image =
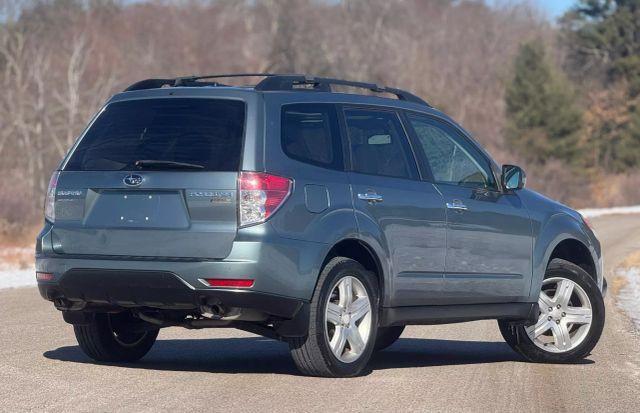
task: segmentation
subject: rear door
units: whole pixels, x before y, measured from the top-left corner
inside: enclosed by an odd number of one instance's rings
[[[418,148],[426,159],[433,175],[434,181],[445,200],[447,208],[447,245],[443,299],[452,304],[502,302],[520,301],[528,297],[532,271],[532,240],[530,219],[527,211],[516,193],[503,193],[499,189],[488,159],[455,127],[447,122],[425,115],[410,113],[407,118],[414,131]]]
[[[422,305],[437,302],[442,291],[445,253],[445,221],[444,204],[441,196],[431,183],[420,181],[413,153],[397,113],[391,110],[356,107],[345,107],[344,115],[349,138],[351,158],[351,171],[348,176],[352,186],[353,200],[359,230],[363,237],[374,237],[384,246],[391,261],[392,277],[388,280],[391,293],[391,306]]]
[[[237,229],[236,189],[245,127],[245,103],[241,100],[201,98],[154,98],[114,102],[106,106],[86,132],[62,168],[58,181],[55,206],[56,216],[52,237],[55,251],[62,254],[143,257],[224,258],[229,254]]]

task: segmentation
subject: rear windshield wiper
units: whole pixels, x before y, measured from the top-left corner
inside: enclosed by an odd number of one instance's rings
[[[160,169],[164,168],[171,169],[196,169],[200,170],[205,168],[203,165],[171,161],[159,160],[139,160],[134,163],[136,168],[141,169],[149,168],[152,169],[158,168]]]

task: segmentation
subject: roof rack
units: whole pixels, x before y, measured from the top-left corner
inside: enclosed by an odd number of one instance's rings
[[[331,92],[331,85],[337,85],[365,89],[375,93],[387,93],[395,95],[400,100],[430,106],[427,102],[412,93],[399,89],[382,86],[372,83],[359,82],[330,78],[316,77],[301,75],[273,75],[266,78],[255,86],[255,90],[265,91],[288,90],[294,90],[300,86],[310,86],[314,90]]]
[[[412,93],[399,89],[382,86],[372,83],[360,82],[329,78],[317,77],[295,74],[251,73],[243,73],[239,74],[217,74],[213,75],[181,77],[169,79],[148,79],[137,82],[129,86],[125,91],[130,91],[165,87],[192,86],[227,86],[218,82],[202,82],[201,80],[209,79],[251,77],[263,77],[265,78],[253,87],[258,91],[276,91],[309,90],[324,92],[332,92],[331,85],[337,85],[365,89],[375,93],[387,93],[395,95],[400,100],[430,106],[427,102]]]
[[[265,77],[276,76],[275,74],[265,73],[241,73],[239,74],[219,74],[199,76],[191,76],[172,78],[155,78],[142,80],[135,83],[126,88],[124,91],[129,91],[149,89],[159,88],[167,86],[171,87],[188,86],[227,86],[218,82],[202,82],[199,80],[208,79],[228,78],[251,77]]]

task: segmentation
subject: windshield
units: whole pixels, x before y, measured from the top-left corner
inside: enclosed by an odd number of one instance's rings
[[[67,163],[65,170],[80,171],[111,171],[150,168],[157,170],[174,170],[178,168],[205,171],[235,171],[239,170],[245,114],[245,106],[243,101],[195,98],[164,98],[116,102],[108,105],[87,131]]]

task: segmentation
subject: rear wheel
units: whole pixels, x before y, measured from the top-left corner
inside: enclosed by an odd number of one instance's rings
[[[301,372],[308,375],[330,377],[350,377],[359,374],[367,364],[374,348],[378,319],[378,292],[376,280],[361,264],[349,258],[337,257],[327,263],[321,274],[310,307],[309,331],[306,337],[294,338],[289,341],[292,357]]]
[[[85,354],[96,361],[113,362],[130,362],[139,360],[149,351],[155,342],[159,329],[140,329],[140,323],[129,312],[117,313],[119,314],[96,313],[92,322],[86,325],[74,325],[74,330],[78,343]]]
[[[405,326],[393,326],[391,327],[379,327],[378,330],[375,344],[374,351],[380,351],[387,348],[393,344],[399,339],[405,328]]]
[[[556,259],[549,265],[541,289],[538,302],[540,310],[537,322],[530,326],[514,326],[505,321],[499,321],[500,330],[507,343],[517,352],[528,360],[536,362],[564,363],[573,362],[586,357],[596,345],[604,328],[605,312],[603,297],[594,280],[582,268],[564,260]]]

